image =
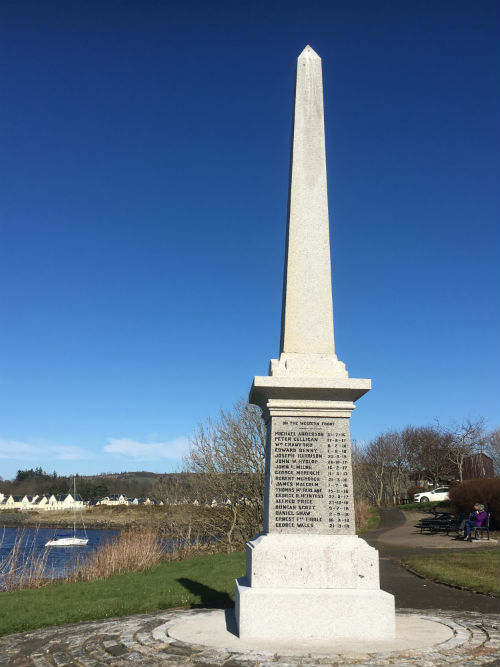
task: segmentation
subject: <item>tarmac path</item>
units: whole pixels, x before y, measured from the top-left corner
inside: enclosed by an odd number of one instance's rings
[[[366,532],[362,536],[368,543],[379,551],[380,565],[381,588],[395,596],[396,608],[431,609],[462,611],[472,611],[486,613],[498,613],[499,607],[498,598],[461,590],[420,578],[404,569],[399,563],[400,558],[418,553],[429,553],[430,551],[449,552],[452,559],[454,552],[480,548],[495,548],[496,544],[490,545],[474,544],[455,541],[453,537],[442,534],[421,534],[414,526],[415,520],[421,518],[421,514],[411,513],[405,517],[405,513],[397,509],[381,510],[381,523],[376,530]]]

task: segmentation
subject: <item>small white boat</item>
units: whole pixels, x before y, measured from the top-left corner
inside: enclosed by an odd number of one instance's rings
[[[55,535],[44,545],[47,547],[60,547],[83,546],[87,545],[88,541],[88,538],[83,520],[83,515],[81,518],[85,537],[76,537],[76,506],[74,506],[74,512],[73,533],[60,535],[60,536]],[[74,482],[73,497],[75,503],[76,501],[76,480],[74,476]]]
[[[67,535],[55,536],[48,541],[44,546],[61,546],[59,547],[68,546],[85,546],[88,542],[88,538],[78,538],[75,534],[71,535]]]

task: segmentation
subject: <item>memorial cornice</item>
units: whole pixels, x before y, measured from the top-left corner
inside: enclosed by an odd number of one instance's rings
[[[326,403],[352,403],[368,392],[371,388],[371,379],[347,378],[290,377],[256,376],[251,387],[249,399],[251,403],[258,405],[263,409],[267,408],[270,401],[274,399],[298,402],[305,408],[309,402],[314,401],[317,407],[327,408]],[[325,406],[320,406],[317,402],[325,402]],[[350,409],[354,409],[354,404]]]

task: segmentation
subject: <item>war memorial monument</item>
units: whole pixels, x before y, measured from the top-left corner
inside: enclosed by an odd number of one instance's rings
[[[297,67],[282,316],[280,358],[270,362],[269,376],[255,377],[248,400],[262,408],[267,428],[263,533],[247,544],[246,576],[236,581],[236,619],[240,638],[282,639],[392,639],[395,632],[395,608],[393,596],[380,590],[378,552],[355,534],[349,420],[356,400],[371,389],[371,380],[350,378],[344,365],[335,354],[334,339],[321,58],[308,45],[298,58]]]
[[[156,636],[175,642],[174,651],[198,649],[197,662],[205,654],[209,663],[247,666],[276,664],[299,665],[340,665],[442,667],[447,664],[491,667],[490,658],[498,647],[497,617],[466,612],[462,614],[401,608],[396,616],[394,596],[380,589],[378,552],[355,534],[349,422],[356,401],[371,389],[371,380],[350,378],[344,364],[335,355],[334,339],[321,59],[308,45],[298,58],[297,66],[280,348],[279,359],[271,360],[268,376],[254,378],[249,401],[261,407],[267,429],[263,531],[246,545],[246,575],[236,581],[235,606],[219,610],[205,609],[171,614]],[[487,629],[489,646],[478,629],[479,618]]]

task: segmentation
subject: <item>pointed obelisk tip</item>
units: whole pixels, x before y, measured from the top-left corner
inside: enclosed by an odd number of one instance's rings
[[[321,60],[320,56],[314,51],[310,45],[307,45],[299,56],[299,60],[302,59],[308,58],[309,59],[316,59],[314,58]]]

